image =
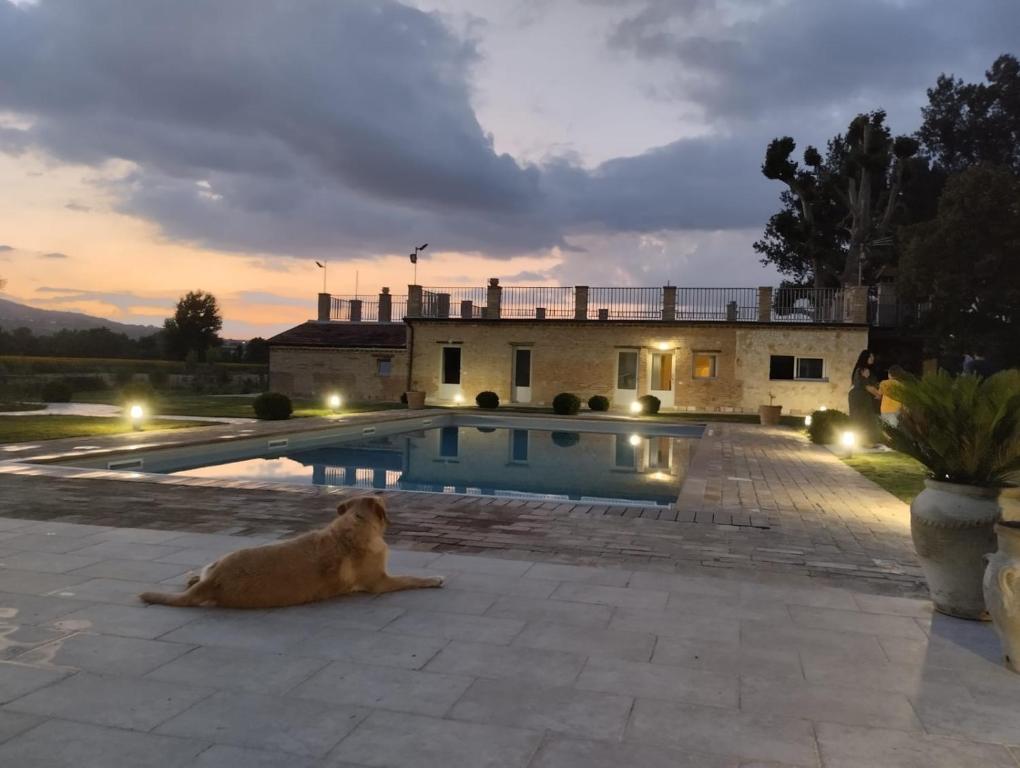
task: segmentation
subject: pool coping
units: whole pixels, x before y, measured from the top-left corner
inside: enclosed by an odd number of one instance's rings
[[[91,440],[98,445],[73,447],[69,450],[31,454],[0,460],[0,475],[30,475],[82,480],[102,480],[278,492],[330,496],[363,495],[367,489],[344,486],[299,485],[279,482],[211,479],[135,471],[77,467],[64,462],[81,458],[106,458],[129,457],[145,451],[227,444],[270,436],[280,438],[286,435],[323,432],[349,426],[356,428],[370,422],[374,424],[442,417],[454,417],[458,414],[503,419],[508,421],[542,419],[574,424],[598,422],[668,427],[682,426],[703,427],[703,434],[712,434],[709,422],[691,421],[678,422],[616,414],[565,415],[491,411],[466,407],[462,408],[430,408],[401,411],[385,410],[343,415],[338,417],[311,417],[296,427],[293,421],[256,422],[259,428],[252,429],[246,424],[232,424],[105,436]],[[684,495],[685,477],[677,490],[677,499],[668,505],[656,505],[662,509],[675,510]],[[24,450],[48,447],[44,445],[13,444],[0,447],[0,452],[17,453],[19,446],[28,445]],[[430,493],[426,491],[379,489],[372,492],[381,494]],[[479,498],[473,494],[436,493],[453,500]],[[592,506],[605,507],[619,506],[619,501],[585,501]],[[89,437],[42,441],[51,443],[90,442]],[[551,500],[521,499],[523,503],[544,504]],[[128,438],[144,441],[121,445]],[[145,435],[157,438],[157,442],[145,442]]]

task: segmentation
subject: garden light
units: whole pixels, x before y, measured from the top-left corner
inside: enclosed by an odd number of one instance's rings
[[[129,416],[133,429],[137,430],[141,430],[142,426],[142,420],[144,416],[144,410],[141,404],[132,404],[129,409]]]
[[[458,393],[454,395],[454,402],[459,405],[463,403],[464,401],[464,396],[460,393]]]
[[[631,446],[638,446],[641,442],[641,437],[635,434],[630,436],[628,441]]]
[[[630,404],[630,412],[637,414],[642,412],[643,408],[641,402],[635,401]]]
[[[840,441],[842,446],[847,450],[848,454],[852,454],[857,438],[856,434],[852,431],[845,431],[841,433]]]
[[[811,426],[812,422],[812,415],[808,415],[804,417],[804,425],[806,428]]]
[[[328,396],[327,401],[328,406],[331,410],[336,411],[341,407],[342,403],[342,399],[340,395],[335,393]]]
[[[827,406],[823,405],[820,405],[817,410],[822,411],[827,411]]]

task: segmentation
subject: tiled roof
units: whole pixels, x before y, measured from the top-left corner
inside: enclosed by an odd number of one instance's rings
[[[343,348],[404,348],[406,344],[406,326],[401,323],[355,322],[323,322],[309,321],[272,337],[268,341],[271,346],[301,346]]]

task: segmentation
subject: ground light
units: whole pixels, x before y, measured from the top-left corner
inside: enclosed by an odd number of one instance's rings
[[[641,436],[634,434],[629,437],[629,444],[633,446],[638,446],[641,442]]]
[[[132,404],[129,409],[129,416],[133,430],[142,430],[142,421],[144,417],[144,410],[141,404]]]
[[[817,410],[822,411],[827,411],[827,406],[823,405],[820,405]]]
[[[459,405],[464,403],[464,396],[460,393],[456,393],[458,394],[455,394],[453,399],[455,403]]]
[[[841,444],[847,451],[847,456],[852,456],[853,451],[857,438],[854,432],[849,430],[842,432],[840,439]]]
[[[641,402],[635,401],[630,404],[630,411],[636,414],[642,412],[643,408]]]
[[[330,409],[335,412],[341,407],[342,403],[342,399],[340,395],[335,393],[328,396],[327,400],[327,404]]]
[[[806,428],[811,426],[812,422],[812,415],[808,415],[804,417],[804,425]]]

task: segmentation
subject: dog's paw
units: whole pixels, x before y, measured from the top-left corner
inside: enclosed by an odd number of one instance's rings
[[[436,588],[440,588],[444,586],[445,580],[445,576],[437,576],[432,579],[432,586]]]

